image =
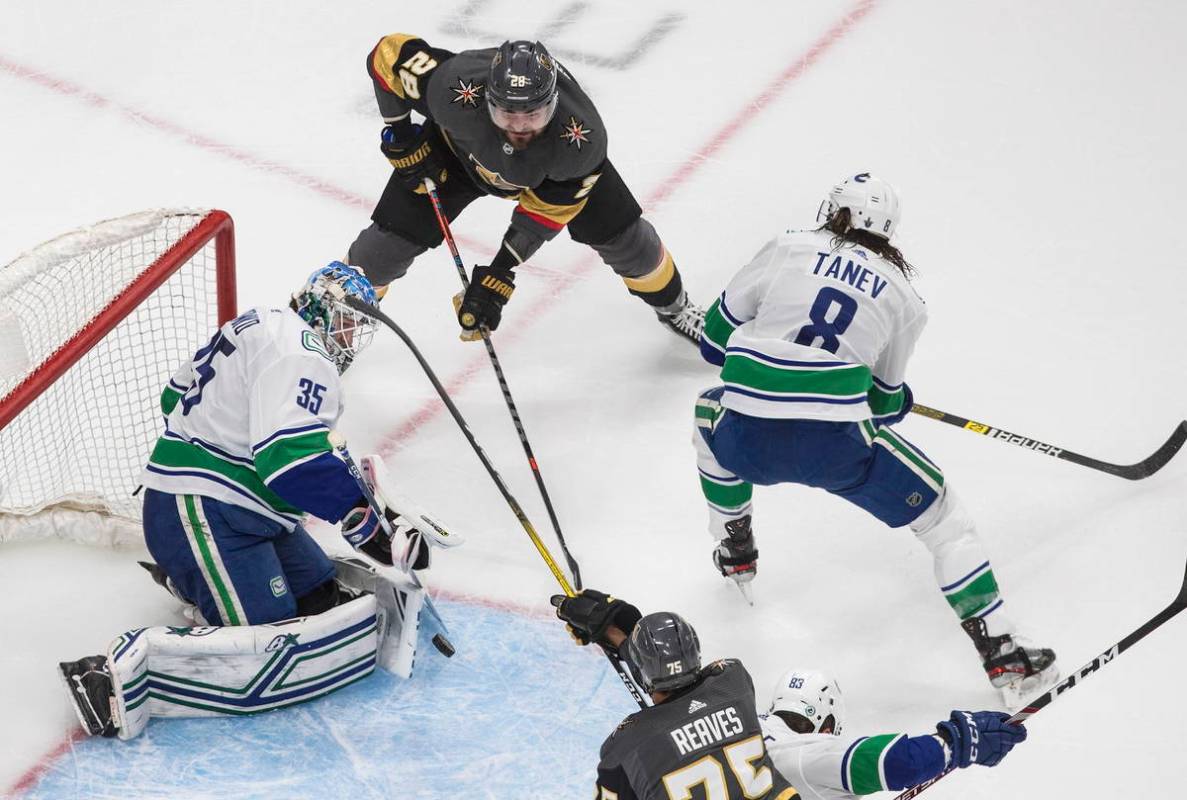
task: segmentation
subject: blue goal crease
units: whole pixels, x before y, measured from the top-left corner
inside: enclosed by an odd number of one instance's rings
[[[559,625],[483,606],[441,601],[457,654],[447,660],[430,644],[431,626],[423,623],[413,676],[407,682],[378,669],[373,675],[324,698],[292,708],[247,717],[152,720],[141,736],[129,742],[88,737],[63,754],[21,797],[28,798],[118,797],[122,798],[246,798],[331,796],[425,798],[449,796],[547,798],[588,795],[593,786],[600,743],[635,706],[606,661],[586,648],[578,648]]]

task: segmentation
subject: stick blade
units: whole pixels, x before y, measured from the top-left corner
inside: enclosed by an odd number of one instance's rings
[[[1179,451],[1187,441],[1187,419],[1180,422],[1171,435],[1158,450],[1146,459],[1134,465],[1130,468],[1135,473],[1134,478],[1144,478],[1153,475],[1168,463]]]

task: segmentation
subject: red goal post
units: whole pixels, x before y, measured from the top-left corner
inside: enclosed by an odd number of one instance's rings
[[[139,540],[139,474],[162,427],[159,396],[171,373],[236,312],[234,233],[232,218],[224,211],[163,209],[138,213],[73,231],[35,248],[0,269],[0,541],[58,533],[77,540],[116,543]]]

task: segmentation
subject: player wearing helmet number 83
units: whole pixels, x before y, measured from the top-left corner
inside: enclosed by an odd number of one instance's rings
[[[766,745],[776,769],[796,786],[804,800],[845,800],[886,790],[901,791],[934,778],[949,767],[996,766],[1015,745],[1025,740],[1028,733],[1021,724],[1007,724],[1007,714],[995,711],[953,711],[949,718],[937,724],[936,733],[912,736],[900,732],[861,736],[844,733],[845,703],[835,679],[816,670],[790,670],[777,683],[768,712],[759,716]]]

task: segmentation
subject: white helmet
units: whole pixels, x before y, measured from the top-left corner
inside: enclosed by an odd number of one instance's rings
[[[900,218],[900,205],[896,190],[885,181],[866,173],[860,173],[834,186],[821,204],[817,216],[817,222],[824,223],[840,208],[850,208],[851,228],[859,230],[864,230],[886,239],[891,238]]]
[[[814,670],[791,670],[784,674],[776,685],[770,709],[771,714],[778,717],[797,733],[831,733],[839,736],[842,731],[845,715],[844,701],[838,685],[830,676],[823,672]]]

